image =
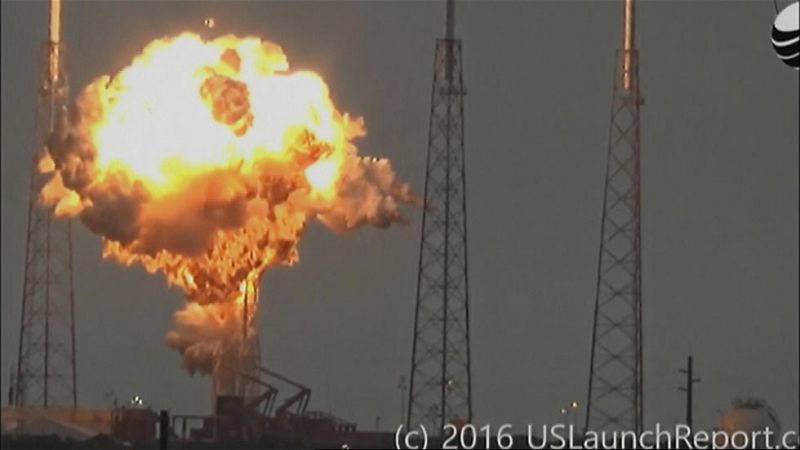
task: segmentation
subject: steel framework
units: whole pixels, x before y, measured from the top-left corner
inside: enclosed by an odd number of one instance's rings
[[[603,207],[595,309],[586,419],[586,430],[615,429],[641,431],[643,414],[641,255],[640,143],[640,99],[638,69],[638,54],[634,42],[634,0],[624,0],[623,47],[618,51],[614,84]]]
[[[43,62],[39,81],[33,165],[31,175],[23,291],[18,355],[13,400],[15,406],[77,406],[72,258],[71,220],[56,220],[52,208],[42,208],[38,203],[39,193],[49,177],[36,168],[58,115],[66,105],[68,97],[67,72],[64,64],[66,49],[60,41],[60,1],[50,0],[50,26],[49,39],[43,44]]]
[[[446,38],[437,39],[431,100],[425,191],[425,200],[420,247],[409,398],[406,424],[411,427],[422,425],[435,434],[441,433],[445,423],[472,420],[470,361],[465,175],[463,99],[466,91],[463,86],[461,40],[454,38],[454,2],[447,0]]]
[[[222,344],[217,349],[216,359],[212,374],[211,386],[214,400],[220,396],[238,396],[248,401],[261,396],[263,384],[260,380],[259,369],[261,365],[259,322],[258,317],[260,304],[259,300],[260,284],[260,278],[253,280],[246,280],[246,289],[243,293],[241,315],[241,334]]]
[[[259,370],[261,363],[260,330],[258,317],[260,305],[259,295],[260,291],[260,277],[254,282],[248,282],[244,301],[243,316],[242,339],[239,358],[239,370],[250,376],[250,379],[239,377],[238,394],[247,400],[262,396],[262,385],[256,381],[250,381],[260,379]]]

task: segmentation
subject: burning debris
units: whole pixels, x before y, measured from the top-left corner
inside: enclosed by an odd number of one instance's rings
[[[316,73],[291,70],[280,46],[259,39],[225,36],[205,43],[198,35],[186,34],[153,42],[127,67],[112,77],[102,76],[84,88],[67,114],[62,116],[40,161],[39,169],[53,175],[39,197],[60,216],[76,216],[104,241],[104,256],[126,265],[139,263],[152,273],[161,272],[171,285],[179,286],[187,295],[187,306],[175,315],[176,328],[168,333],[165,341],[182,354],[184,367],[191,372],[211,373],[224,349],[237,344],[246,294],[269,266],[294,264],[298,258],[297,247],[308,219],[315,218],[339,233],[366,224],[382,227],[404,220],[400,206],[420,203],[407,185],[398,181],[388,160],[359,157],[351,140],[365,134],[363,121],[339,112],[330,99],[328,87]]]

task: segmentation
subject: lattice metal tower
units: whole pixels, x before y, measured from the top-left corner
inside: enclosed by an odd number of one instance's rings
[[[463,86],[461,41],[454,37],[454,1],[447,0],[446,37],[436,41],[426,172],[425,195],[419,262],[407,426],[425,425],[429,432],[440,433],[444,424],[461,421],[470,421],[472,416],[470,362],[465,175],[463,102],[465,91]]]
[[[623,44],[617,55],[609,138],[597,285],[586,421],[586,430],[628,430],[641,431],[643,412],[642,373],[642,337],[640,197],[640,99],[638,69],[638,55],[634,40],[634,0],[624,0]]]
[[[49,36],[43,47],[43,60],[39,82],[33,164],[31,176],[25,263],[18,360],[13,397],[15,406],[77,406],[72,258],[71,221],[55,219],[52,208],[39,207],[38,194],[49,177],[36,168],[58,115],[66,105],[68,97],[67,72],[64,62],[66,49],[60,38],[61,0],[51,0]]]
[[[258,316],[260,306],[259,302],[260,278],[254,280],[248,279],[243,294],[241,314],[241,333],[230,341],[218,346],[215,365],[212,372],[212,392],[214,401],[221,396],[239,396],[248,401],[252,400],[261,394],[260,375],[259,369],[261,365],[260,348],[260,336]]]

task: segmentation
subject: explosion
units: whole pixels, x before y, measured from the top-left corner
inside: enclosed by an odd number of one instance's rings
[[[69,110],[61,116],[37,167],[51,176],[39,199],[62,217],[76,216],[104,241],[103,256],[127,265],[140,264],[151,273],[161,272],[169,283],[184,290],[188,304],[175,315],[176,327],[166,335],[167,344],[181,352],[184,367],[191,372],[211,373],[225,348],[234,345],[242,325],[241,309],[247,307],[245,297],[269,266],[294,264],[298,259],[297,247],[307,220],[314,217],[338,233],[366,224],[382,227],[404,220],[399,207],[420,202],[407,185],[398,181],[388,160],[360,157],[351,140],[365,134],[363,122],[337,110],[321,77],[311,71],[290,71],[286,56],[278,45],[252,37],[223,36],[209,42],[189,33],[152,42],[129,65],[114,76],[101,76],[85,87]]]

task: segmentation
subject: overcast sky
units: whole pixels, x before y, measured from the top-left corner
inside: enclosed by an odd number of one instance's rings
[[[768,41],[775,12],[772,2],[680,2],[644,2],[637,11],[642,93],[643,278],[646,423],[672,424],[684,415],[678,370],[691,352],[701,382],[696,391],[696,424],[707,428],[736,395],[762,396],[777,410],[785,427],[798,429],[798,73],[778,61]],[[469,2],[458,6],[456,32],[464,44],[466,115],[474,423],[481,424],[556,422],[562,405],[586,396],[602,195],[615,49],[619,46],[621,4],[607,1]],[[435,37],[442,36],[445,4],[441,2],[66,2],[63,27],[73,93],[96,76],[120,70],[150,40],[188,30],[202,31],[203,17],[214,16],[219,33],[253,34],[281,44],[294,68],[314,69],[326,79],[338,108],[365,117],[368,135],[357,142],[362,154],[391,157],[400,177],[422,192]],[[267,272],[262,287],[262,353],[266,365],[313,388],[310,408],[329,411],[371,430],[378,414],[385,428],[398,424],[400,409],[399,377],[409,372],[420,211],[409,211],[414,225],[339,236],[313,223],[300,246],[300,264]],[[179,413],[208,413],[210,406],[209,379],[184,373],[178,356],[162,340],[183,300],[181,294],[139,268],[124,269],[100,257],[100,240],[78,225],[74,234],[79,403],[98,408],[139,393],[152,405]],[[24,253],[26,210],[40,44],[46,35],[47,2],[2,1],[2,393],[8,390],[7,370],[16,363]]]

